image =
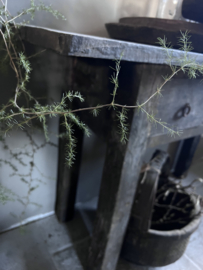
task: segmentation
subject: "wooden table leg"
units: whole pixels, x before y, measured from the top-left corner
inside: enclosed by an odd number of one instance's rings
[[[142,158],[145,152],[150,134],[151,125],[147,118],[146,114],[141,112],[128,110],[128,121],[130,128],[129,139],[127,145],[122,145],[119,140],[118,129],[118,123],[115,118],[115,111],[112,111],[110,120],[108,117],[109,129],[110,130],[107,141],[107,150],[100,191],[99,201],[95,224],[92,237],[92,241],[89,252],[88,270],[115,270],[119,256],[129,219],[141,168]],[[120,85],[118,99],[117,103],[126,104],[136,104],[136,100],[141,104],[156,91],[158,85],[160,80],[160,70],[149,65],[141,64],[127,66],[126,64],[125,69],[128,73],[122,72],[120,78]],[[153,110],[152,102],[147,102],[144,108],[150,114]]]
[[[75,201],[77,189],[77,185],[79,176],[80,166],[82,153],[83,137],[83,132],[79,129],[75,127],[74,130],[75,130],[74,135],[77,139],[76,154],[76,159],[74,163],[70,169],[65,163],[65,150],[66,140],[62,139],[59,139],[59,146],[58,167],[57,191],[55,208],[56,214],[59,221],[64,222],[68,221],[73,218]],[[60,132],[62,132],[63,126],[60,125]]]
[[[59,138],[58,157],[58,167],[57,186],[56,197],[55,210],[57,218],[61,222],[66,222],[72,219],[74,215],[74,209],[77,190],[77,187],[80,169],[82,154],[83,139],[84,135],[83,131],[74,125],[73,127],[74,131],[74,135],[77,140],[75,158],[74,164],[69,169],[65,163],[65,156],[66,140],[63,138]],[[74,66],[76,62],[76,58],[68,57],[65,62],[64,71],[65,81],[67,92],[73,88]],[[59,134],[65,132],[65,128],[62,124],[64,120],[62,117],[59,124]],[[75,101],[67,103],[68,108],[74,108],[75,104]],[[65,93],[64,88],[62,91],[62,95],[66,94]]]
[[[115,127],[112,127],[108,140],[107,150],[100,192],[98,209],[95,223],[89,255],[89,270],[115,270],[116,266],[129,218],[141,166],[141,159],[147,146],[148,126],[145,115],[135,112],[132,122],[128,145],[122,145],[119,140],[116,123],[115,122]]]

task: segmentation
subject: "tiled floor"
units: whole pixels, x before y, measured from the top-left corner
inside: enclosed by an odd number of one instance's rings
[[[66,224],[59,224],[54,215],[44,219],[25,226],[23,232],[19,229],[17,229],[4,233],[0,235],[0,270],[70,270],[84,270],[85,268],[89,242],[90,242],[90,238],[87,227],[91,228],[90,221],[94,212],[89,210],[81,214],[78,210],[76,213],[75,219]],[[175,263],[166,267],[156,268],[151,268],[136,266],[120,259],[117,270],[153,270],[157,269],[164,270],[199,270],[203,269],[203,221],[199,228],[192,236],[187,249],[183,257]],[[86,226],[83,221],[83,220],[84,214],[86,218]]]
[[[92,229],[92,222],[95,212],[97,199],[94,199],[82,205],[78,204],[78,209],[74,219],[66,224],[60,224],[57,220],[54,215],[29,224],[23,227],[23,231],[18,228],[8,232],[0,234],[0,270],[85,270],[88,248],[90,241],[89,233]],[[124,260],[120,259],[118,265],[117,270],[203,270],[203,223],[202,221],[198,229],[192,236],[186,251],[182,258],[173,264],[159,268],[152,268],[136,266]],[[196,175],[203,176],[203,167],[201,162],[193,165],[185,182],[187,183],[194,179]],[[203,196],[203,185],[198,184],[197,191]]]

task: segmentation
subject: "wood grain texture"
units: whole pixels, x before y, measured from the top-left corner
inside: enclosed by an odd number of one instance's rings
[[[187,21],[163,19],[157,18],[135,17],[128,17],[126,18],[119,19],[119,23],[110,23],[106,24],[106,27],[110,36],[111,37],[117,39],[123,40],[158,46],[157,41],[158,37],[164,38],[164,36],[166,37],[168,42],[171,42],[172,46],[177,49],[181,46],[178,45],[178,37],[181,37],[180,31],[184,32],[189,31],[191,36],[190,40],[192,43],[195,52],[203,53],[203,49],[201,45],[203,40],[203,24],[192,23]]]
[[[97,119],[100,129],[104,129],[106,140],[108,144],[107,152],[101,187],[97,217],[96,219],[89,258],[89,270],[114,270],[119,256],[122,243],[130,215],[131,208],[135,193],[141,165],[141,159],[147,146],[149,136],[152,129],[147,119],[145,114],[129,111],[129,117],[130,131],[128,145],[121,145],[117,128],[118,124],[115,117],[115,111],[111,110],[107,110],[103,121]],[[111,89],[108,84],[108,71],[109,61],[102,59],[74,59],[71,65],[69,62],[71,57],[66,57],[70,53],[66,43],[62,44],[57,50],[53,47],[59,43],[57,38],[61,33],[40,29],[33,28],[36,33],[32,32],[33,36],[32,38],[28,28],[28,40],[33,38],[33,42],[41,43],[54,50],[64,55],[59,57],[67,60],[66,72],[59,70],[65,75],[61,80],[66,83],[65,90],[81,91],[87,94],[87,105],[97,103],[99,97],[105,102],[110,94]],[[122,67],[119,79],[120,86],[116,101],[123,104],[135,105],[137,100],[141,103],[147,99],[156,90],[156,86],[160,81],[161,76],[160,72],[164,71],[163,66],[157,65],[142,64],[125,61],[122,61]],[[73,203],[69,204],[68,200],[70,192],[75,193],[77,178],[72,177],[72,173],[64,167],[64,161],[63,144],[60,145],[60,154],[57,203],[59,218],[66,220],[68,206],[72,205],[70,209],[72,210]],[[146,104],[145,109],[150,112],[159,108],[159,104],[156,99]],[[48,73],[50,67],[55,72],[59,72],[52,60],[47,69]],[[95,40],[95,45],[104,40],[90,37],[85,37],[87,42],[91,39]],[[77,55],[86,45],[82,43],[74,53]],[[148,50],[151,46],[146,46],[146,53],[148,53],[148,57],[154,57],[152,51]],[[105,51],[101,58],[107,58],[113,56],[110,52],[108,56]],[[153,137],[162,135],[167,136],[161,133],[151,133]],[[41,68],[44,64],[41,60],[37,63]],[[181,92],[184,100],[184,89],[179,89]],[[119,41],[106,40],[114,42],[118,47]],[[62,90],[57,83],[56,91]],[[154,47],[156,53],[161,51]],[[136,56],[141,59],[139,55],[139,49]],[[132,47],[127,53],[133,52]],[[160,137],[159,137],[157,142],[161,144]],[[91,57],[91,52],[85,56]],[[93,127],[94,123],[87,123]],[[133,46],[138,44],[128,43]],[[170,94],[176,93],[169,90]],[[39,37],[39,32],[41,33],[41,40]],[[52,44],[50,38],[54,38]],[[180,100],[177,100],[177,104],[180,104]],[[79,170],[78,164],[75,170]],[[192,125],[188,123],[188,128]],[[68,35],[65,33],[64,38]],[[200,121],[196,124],[200,125]],[[81,146],[79,151],[81,154]],[[52,51],[47,50],[47,53]],[[66,47],[66,54],[64,52]],[[69,63],[69,70],[67,67]]]
[[[150,111],[147,112],[150,114],[154,114],[156,119],[160,121],[165,122],[167,126],[175,130],[184,130],[196,127],[203,125],[202,113],[203,91],[201,77],[195,80],[189,79],[180,72],[180,74],[176,75],[172,80],[166,83],[161,92],[162,96],[158,96],[158,95],[151,100],[151,106]],[[144,100],[147,100],[148,96],[147,88],[151,88],[153,93],[158,89],[164,81],[162,77],[172,73],[169,67],[164,65],[146,65],[145,73],[143,74],[142,83],[142,90],[143,96],[145,96]],[[161,125],[152,123],[152,126],[150,136],[155,137],[168,132],[165,128],[165,131]],[[184,116],[183,112],[186,105],[190,106],[190,110],[188,114]],[[139,98],[138,101],[140,103]]]
[[[156,147],[163,144],[166,144],[174,142],[188,138],[202,134],[203,134],[203,126],[200,126],[191,128],[187,129],[184,129],[183,133],[179,136],[172,137],[167,134],[161,134],[153,136],[150,136],[149,140],[148,141],[148,147]]]
[[[163,49],[159,47],[117,40],[77,34],[59,31],[43,28],[31,26],[25,26],[20,28],[20,32],[22,39],[36,45],[40,46],[44,48],[51,49],[63,55],[82,57],[96,58],[105,59],[116,59],[120,58],[122,53],[123,53],[122,59],[127,61],[147,63],[162,64],[166,63],[167,56]],[[203,55],[196,53],[189,53],[190,56],[196,58],[198,63],[203,63]],[[182,51],[174,50],[173,53],[174,57],[179,58],[184,55]],[[174,60],[173,64],[177,64]]]
[[[78,128],[78,127],[74,125],[72,130],[74,131],[73,136],[77,139],[77,143],[75,149],[75,157],[74,164],[69,168],[66,164],[66,148],[67,140],[63,138],[59,138],[58,157],[58,165],[57,186],[56,195],[55,210],[58,220],[62,222],[66,222],[72,219],[74,215],[76,194],[77,190],[77,186],[79,177],[80,167],[82,155],[83,137],[83,131]],[[66,86],[69,90],[72,88],[73,74],[73,67],[75,62],[75,58],[68,58],[68,64],[67,73],[64,79],[66,82]],[[64,118],[60,118],[59,127],[59,135],[66,131],[64,126],[61,124],[64,122]],[[68,108],[73,108],[77,105],[73,102],[69,104]],[[65,93],[62,91],[62,95]]]
[[[78,58],[75,61],[72,72],[73,73],[72,80],[72,85],[71,89],[73,89],[80,92],[85,99],[82,103],[76,100],[75,107],[76,108],[94,107],[100,104],[110,104],[112,97],[110,94],[110,88],[114,86],[109,82],[110,70],[109,66],[115,64],[111,61],[102,59]],[[99,115],[95,118],[89,110],[79,113],[80,119],[100,138],[105,141],[107,136],[108,126],[109,122],[107,120],[108,108],[104,108],[99,112]]]
[[[203,125],[202,113],[202,109],[203,93],[202,88],[201,79],[191,80],[188,79],[184,80],[176,78],[168,83],[164,89],[163,94],[163,98],[157,99],[157,103],[156,107],[157,111],[157,118],[167,123],[171,128],[179,130],[183,130],[194,127],[201,126]],[[151,135],[160,134],[166,132],[159,126],[152,129]],[[187,105],[190,107],[190,112],[184,116],[183,112]]]
[[[70,220],[74,217],[75,203],[76,195],[77,191],[77,187],[79,176],[82,153],[83,137],[83,132],[74,126],[74,135],[77,139],[77,143],[75,151],[76,151],[75,160],[71,168],[67,167],[65,163],[66,153],[65,155],[66,143],[67,143],[65,139],[59,139],[58,158],[58,169],[57,186],[56,199],[55,208],[55,212],[57,217],[60,222],[66,222]],[[61,133],[65,131],[63,127],[60,124],[60,131]]]
[[[141,164],[141,159],[145,151],[147,144],[147,139],[149,135],[149,122],[148,122],[145,114],[139,114],[137,110],[133,113],[133,111],[129,112],[129,120],[131,124],[128,145],[123,145],[120,143],[119,136],[117,132],[117,125],[115,121],[115,113],[113,110],[110,116],[111,126],[111,130],[109,131],[106,156],[101,186],[100,191],[99,202],[90,251],[89,262],[89,269],[94,270],[114,270],[116,266],[128,222],[139,175]],[[139,93],[140,93],[140,80],[134,80],[134,93]],[[141,66],[138,71],[135,65],[134,70],[140,73],[139,78],[142,78],[142,73],[144,73],[145,66]],[[137,95],[135,94],[133,99],[135,102]],[[134,73],[134,77],[139,74]],[[147,91],[152,91],[149,87]],[[150,101],[147,106],[150,106]],[[140,95],[140,101],[142,98]]]

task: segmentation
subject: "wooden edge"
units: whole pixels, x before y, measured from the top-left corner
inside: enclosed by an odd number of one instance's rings
[[[162,134],[155,136],[149,138],[148,143],[148,147],[155,147],[162,144],[165,144],[181,140],[192,137],[198,135],[202,134],[203,132],[203,126],[198,126],[200,127],[195,127],[188,129],[184,130],[180,137],[176,136],[174,137],[170,137],[170,135],[166,134]]]
[[[81,57],[97,58],[104,59],[119,59],[123,53],[122,60],[134,62],[150,63],[155,64],[166,64],[167,54],[161,47],[118,40],[111,39],[85,35],[66,32],[45,28],[32,26],[24,26],[20,28],[20,32],[22,39],[33,44],[53,50],[60,54],[65,55]],[[198,53],[191,53],[191,52],[187,55],[197,60],[196,61],[200,64],[203,63],[203,55]],[[178,58],[183,57],[184,52],[177,50],[173,50],[173,54],[174,58]],[[179,63],[174,61],[172,64],[177,64]]]

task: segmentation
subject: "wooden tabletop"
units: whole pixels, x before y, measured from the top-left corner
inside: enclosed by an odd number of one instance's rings
[[[20,28],[20,32],[23,40],[42,47],[53,50],[63,55],[69,56],[86,57],[90,58],[109,59],[118,59],[123,54],[122,60],[134,62],[148,63],[157,64],[165,64],[167,57],[166,53],[161,47],[117,40],[108,38],[104,38],[93,36],[78,34],[33,26],[24,26]],[[195,59],[199,64],[203,64],[203,54],[190,52],[188,55]],[[176,58],[180,58],[183,54],[183,52],[179,50],[173,50],[173,56]],[[178,64],[175,60],[172,64]]]

